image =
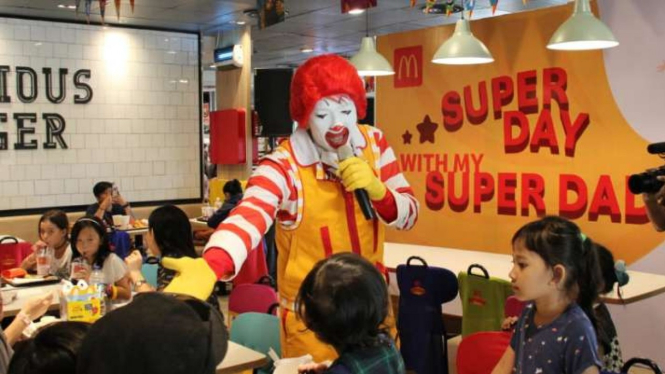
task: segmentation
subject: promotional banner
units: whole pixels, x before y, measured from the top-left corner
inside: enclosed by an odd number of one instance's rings
[[[645,152],[649,142],[637,133],[617,106],[606,73],[602,51],[565,52],[545,49],[550,36],[573,13],[570,5],[471,21],[471,30],[491,51],[496,62],[483,65],[453,66],[432,64],[431,60],[437,48],[453,33],[454,25],[450,25],[379,37],[377,50],[391,61],[396,72],[395,76],[378,78],[376,97],[377,124],[386,134],[399,163],[421,204],[419,220],[414,228],[407,232],[389,231],[387,241],[505,253],[511,253],[511,237],[522,225],[545,215],[560,215],[575,221],[586,235],[610,248],[616,256],[632,263],[662,244],[663,236],[655,231],[648,221],[641,196],[634,196],[627,188],[627,177],[664,164],[662,160]],[[635,90],[627,94],[638,99],[642,93]],[[658,123],[646,124],[657,129]]]

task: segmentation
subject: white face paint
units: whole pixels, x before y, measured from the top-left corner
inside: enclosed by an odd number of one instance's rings
[[[357,126],[357,114],[355,106],[352,100],[346,95],[334,95],[323,98],[317,102],[310,116],[308,124],[313,138],[316,144],[328,151],[333,151],[337,148],[331,145],[331,137],[333,133],[339,134],[342,127],[344,127],[350,131]]]

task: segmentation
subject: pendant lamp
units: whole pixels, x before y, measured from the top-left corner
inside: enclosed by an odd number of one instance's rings
[[[361,44],[359,52],[350,59],[350,63],[355,66],[360,76],[383,76],[396,74],[386,58],[377,52],[375,45],[374,38],[369,36],[368,31],[368,10],[366,10],[366,36],[362,38]]]
[[[559,27],[552,36],[546,48],[556,50],[588,50],[603,49],[618,46],[619,44],[611,31],[604,23],[594,16],[591,10],[589,0],[575,0],[574,10],[572,16],[562,24]]]
[[[437,64],[462,65],[492,63],[494,59],[486,46],[470,32],[470,21],[464,18],[464,14],[462,11],[462,18],[457,21],[453,35],[440,46],[433,57],[432,62]]]

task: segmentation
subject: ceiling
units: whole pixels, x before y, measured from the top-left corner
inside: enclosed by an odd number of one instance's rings
[[[135,10],[131,11],[129,0],[122,0],[120,22],[116,17],[115,5],[109,0],[106,11],[106,23],[174,29],[201,32],[205,37],[228,33],[238,28],[237,21],[244,21],[251,26],[254,53],[251,65],[258,68],[295,66],[312,55],[301,52],[304,47],[314,48],[314,53],[334,53],[350,56],[358,50],[360,40],[365,34],[366,15],[355,15],[341,14],[339,0],[285,0],[287,15],[285,22],[260,30],[256,26],[257,19],[248,16],[243,11],[256,7],[257,0],[135,0]],[[419,0],[416,7],[411,8],[408,0],[378,0],[378,6],[369,10],[369,34],[380,35],[430,27],[455,22],[459,16],[428,15],[419,10],[426,0]],[[76,0],[0,0],[0,14],[83,21],[86,17],[66,8],[59,8],[58,5],[73,5]],[[521,0],[500,0],[494,16],[564,4],[568,0],[529,0],[525,6]],[[489,0],[476,0],[473,20],[492,16]],[[98,0],[93,2],[91,21],[100,21]]]

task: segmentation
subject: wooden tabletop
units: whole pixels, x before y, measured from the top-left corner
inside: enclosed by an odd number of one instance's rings
[[[223,361],[216,367],[216,374],[226,374],[235,373],[247,370],[252,370],[266,365],[269,361],[266,355],[255,351],[233,342],[229,341],[228,351]]]
[[[393,272],[399,264],[406,264],[407,259],[411,256],[418,256],[424,259],[430,265],[445,268],[456,274],[462,271],[466,271],[471,264],[479,264],[486,268],[491,276],[511,281],[508,275],[512,267],[512,256],[505,254],[500,254],[477,251],[396,243],[384,243],[384,256],[385,266]],[[616,285],[614,291],[603,296],[604,302],[612,304],[627,304],[639,301],[665,292],[665,275],[647,273],[628,270],[630,277],[629,283],[621,288],[623,300],[617,296]],[[391,276],[391,292],[395,294],[396,286],[396,279]]]
[[[207,224],[207,222],[199,221],[197,216],[197,218],[190,218],[189,220],[192,226],[193,231],[194,230],[199,229],[204,229],[209,228]]]

